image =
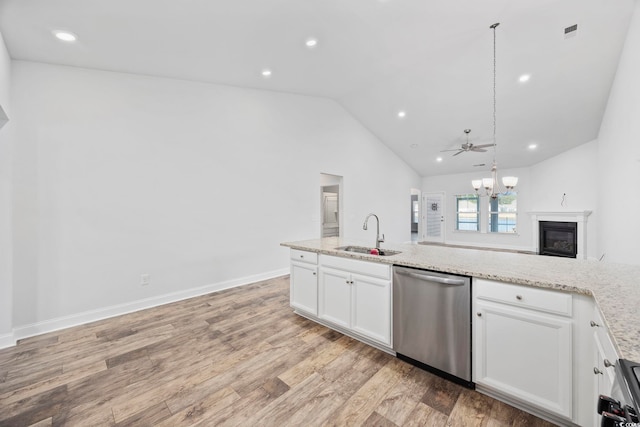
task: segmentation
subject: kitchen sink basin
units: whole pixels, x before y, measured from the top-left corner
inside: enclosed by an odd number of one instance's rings
[[[342,246],[335,249],[338,250],[348,252],[361,253],[363,254],[376,255],[371,253],[372,248],[357,246]],[[379,253],[377,254],[380,256],[388,256],[395,255],[401,253],[400,251],[396,251],[384,249],[378,249]]]

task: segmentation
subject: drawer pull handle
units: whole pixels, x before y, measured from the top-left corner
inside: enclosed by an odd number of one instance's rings
[[[608,359],[604,359],[603,362],[604,366],[608,368],[610,367],[614,367],[614,363],[613,365]]]
[[[524,298],[520,295],[516,295],[516,299],[520,301],[521,300]]]
[[[600,374],[601,375],[604,373],[601,371],[596,367],[594,367],[593,370],[594,374],[596,375]]]
[[[480,317],[482,317],[482,313],[481,312],[477,312],[477,316]]]
[[[600,327],[600,325],[594,321],[592,321],[594,320],[590,321],[590,326],[593,327]]]

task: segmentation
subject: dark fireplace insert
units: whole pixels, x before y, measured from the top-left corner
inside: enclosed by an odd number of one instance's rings
[[[539,254],[542,255],[576,258],[577,252],[577,222],[572,222],[539,221]]]

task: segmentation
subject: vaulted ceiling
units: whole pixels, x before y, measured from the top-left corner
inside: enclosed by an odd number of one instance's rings
[[[463,130],[469,128],[471,143],[490,143],[493,131],[493,34],[490,25],[499,22],[496,32],[497,78],[497,161],[502,168],[528,166],[596,138],[628,27],[634,0],[264,0],[0,0],[0,28],[12,58],[16,59],[223,84],[331,98],[338,102],[384,143],[422,176],[475,171],[474,164],[491,164],[492,152],[455,155],[440,151],[456,148],[465,141]],[[52,35],[55,30],[69,30],[77,35],[77,41],[65,44]],[[578,30],[565,35],[565,28],[576,25]],[[314,47],[305,46],[310,38],[318,41]],[[531,76],[526,83],[518,80],[524,74]],[[266,68],[272,72],[268,78],[261,75]]]

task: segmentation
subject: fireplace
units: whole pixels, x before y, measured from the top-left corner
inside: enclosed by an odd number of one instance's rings
[[[563,257],[576,258],[577,252],[577,222],[539,221],[539,255],[546,255]]]
[[[543,222],[560,222],[563,226],[567,223],[577,223],[577,230],[575,233],[577,242],[574,246],[576,250],[575,258],[582,259],[587,259],[587,232],[588,218],[593,212],[588,209],[583,211],[536,211],[526,212],[530,215],[532,223],[531,225],[532,237],[532,252],[543,254],[543,242],[541,238],[542,233],[540,223]]]

